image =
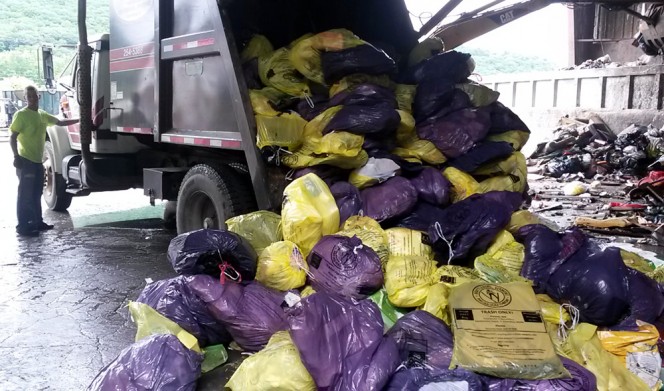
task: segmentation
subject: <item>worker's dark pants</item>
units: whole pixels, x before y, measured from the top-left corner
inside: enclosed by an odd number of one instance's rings
[[[44,169],[42,163],[35,163],[25,158],[21,158],[22,161],[21,168],[17,168],[16,172],[19,179],[17,202],[17,213],[18,223],[17,230],[37,230],[42,221],[41,197],[43,192],[44,176]]]

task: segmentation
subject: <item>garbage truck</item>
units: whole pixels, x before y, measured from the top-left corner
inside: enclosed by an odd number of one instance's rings
[[[267,166],[256,146],[256,126],[239,54],[242,46],[256,33],[267,36],[275,48],[285,46],[304,34],[344,27],[388,52],[397,59],[404,59],[421,37],[429,32],[462,1],[448,1],[420,31],[413,30],[405,0],[217,0],[115,0],[110,2],[110,33],[88,41],[91,50],[90,77],[86,76],[88,64],[74,59],[58,81],[67,90],[60,102],[63,116],[75,118],[84,113],[79,110],[86,104],[91,108],[89,118],[93,128],[87,130],[78,125],[48,128],[45,152],[45,200],[50,210],[63,211],[69,207],[73,197],[86,195],[92,192],[142,188],[152,202],[158,199],[170,201],[165,212],[167,218],[175,217],[178,234],[201,228],[222,228],[226,219],[258,208],[272,210],[279,209],[284,178],[283,169]],[[524,15],[508,8],[500,15],[492,13],[490,26],[476,18],[481,29],[467,35],[469,39]],[[90,103],[80,92],[87,88],[91,93]],[[455,46],[464,40],[455,36]]]

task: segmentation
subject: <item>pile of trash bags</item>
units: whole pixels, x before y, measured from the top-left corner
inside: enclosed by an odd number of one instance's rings
[[[280,213],[259,211],[229,219],[226,230],[205,229],[178,235],[168,247],[168,258],[178,276],[149,284],[129,307],[138,329],[135,342],[98,374],[89,389],[164,389],[195,390],[197,378],[227,361],[226,348],[247,353],[225,386],[232,390],[584,390],[657,390],[661,386],[659,334],[664,328],[664,299],[658,273],[615,248],[606,248],[580,231],[556,232],[521,207],[526,189],[526,159],[519,151],[528,139],[528,128],[516,115],[496,101],[498,93],[467,80],[473,71],[471,56],[454,51],[434,54],[402,70],[387,54],[343,29],[303,37],[287,47],[274,50],[265,37],[255,36],[241,56],[258,67],[251,94],[258,130],[258,145],[268,162],[293,168]]]

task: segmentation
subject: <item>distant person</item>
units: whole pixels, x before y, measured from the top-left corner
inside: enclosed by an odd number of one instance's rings
[[[5,107],[7,115],[7,123],[8,125],[12,123],[13,118],[15,111],[16,113],[16,108],[14,104],[10,101],[8,100],[5,105]]]
[[[9,128],[11,132],[10,144],[14,154],[14,163],[19,181],[17,200],[17,212],[18,224],[15,231],[21,236],[37,236],[40,231],[52,229],[53,225],[45,223],[42,216],[41,202],[44,180],[44,169],[42,163],[46,134],[46,128],[50,125],[66,126],[77,123],[78,119],[61,120],[38,108],[39,100],[37,89],[33,86],[29,86],[24,89],[27,106],[16,113]]]

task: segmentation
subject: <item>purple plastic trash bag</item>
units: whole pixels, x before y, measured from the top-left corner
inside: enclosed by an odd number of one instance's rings
[[[481,377],[473,373],[460,368],[452,370],[441,370],[433,371],[422,368],[402,369],[395,373],[390,380],[390,382],[385,389],[385,391],[401,391],[422,390],[437,391],[435,390],[451,391],[455,390],[474,391],[484,391],[484,384]]]
[[[432,118],[417,124],[416,128],[418,136],[422,139],[430,141],[448,158],[456,158],[466,153],[479,141],[485,138],[489,129],[490,121],[490,116],[488,111],[483,108],[468,108],[453,112],[441,118]]]
[[[386,335],[394,339],[398,347],[401,364],[408,368],[425,368],[431,371],[443,371],[449,368],[453,352],[453,337],[449,328],[444,322],[428,312],[421,310],[417,310],[408,313],[399,319]]]
[[[330,187],[330,191],[334,198],[339,211],[340,219],[340,228],[348,218],[355,215],[359,215],[363,208],[362,200],[361,198],[359,189],[347,182],[337,182]]]
[[[383,284],[383,273],[380,259],[374,250],[367,246],[363,245],[362,241],[356,236],[350,237],[335,235],[323,237],[313,248],[307,259],[309,267],[311,286],[317,291],[339,294],[354,299],[364,299],[381,288]]]
[[[189,276],[179,276],[174,278],[153,282],[144,288],[136,301],[148,305],[167,318],[173,321],[197,338],[201,347],[231,342],[230,336],[223,326],[214,318],[203,301],[191,291],[186,280],[193,278]]]
[[[621,258],[619,248],[609,248],[602,250],[577,228],[560,235],[541,225],[531,225],[520,228],[516,238],[524,243],[525,253],[522,275],[533,280],[539,292],[546,293],[558,302],[567,302],[578,309],[580,314],[580,321],[587,322],[601,326],[613,326],[627,315],[629,309],[628,296],[628,270]]]
[[[298,103],[296,107],[296,111],[301,117],[307,121],[311,121],[312,120],[323,112],[330,107],[329,100],[327,95],[314,95],[307,99],[301,99]],[[314,107],[310,107],[312,102]]]
[[[418,197],[418,192],[408,179],[401,177],[393,177],[381,184],[361,190],[361,194],[365,215],[379,222],[406,215],[414,208],[417,203]]]
[[[402,227],[418,231],[426,232],[433,223],[443,217],[442,216],[445,209],[428,203],[421,200],[411,212],[411,213],[399,220],[396,225]]]
[[[372,75],[391,74],[395,72],[396,68],[395,62],[383,51],[369,44],[366,44],[338,51],[323,52],[321,55],[322,71],[326,82],[331,84],[348,75],[359,73]]]
[[[321,291],[305,298],[289,310],[288,320],[290,325],[290,334],[300,354],[302,361],[314,380],[319,390],[352,391],[381,391],[399,364],[398,350],[393,339],[383,336],[383,323],[380,310],[376,304],[369,300],[356,301],[337,295],[329,295]]]
[[[563,366],[567,369],[572,378],[533,381],[512,379],[505,379],[491,378],[483,376],[488,386],[489,391],[568,391],[572,390],[577,391],[597,391],[596,376],[578,363],[564,357],[560,357]]]
[[[579,310],[581,322],[586,322],[601,326],[609,326],[618,322],[626,313],[628,309],[626,279],[628,271],[621,258],[619,249],[613,247],[597,252],[579,251],[562,264],[551,276],[548,281],[548,293],[556,302],[568,302]]]
[[[347,105],[342,107],[327,124],[323,130],[323,135],[335,131],[345,131],[356,134],[365,135],[386,135],[395,133],[400,123],[400,117],[397,111],[388,102],[379,102],[373,105]]]
[[[321,179],[330,187],[334,184],[338,182],[345,181],[348,177],[349,173],[347,170],[343,170],[337,167],[326,165],[319,165],[315,166],[295,170],[292,176],[292,180],[294,180],[304,176],[310,173],[317,175]]]
[[[513,130],[517,130],[531,132],[526,125],[516,114],[499,102],[495,102],[489,106],[491,111],[491,124],[489,133],[493,134],[502,133]]]
[[[171,391],[194,391],[196,387],[196,382],[201,372],[202,355],[190,350],[181,343],[176,336],[168,334],[155,334],[134,343],[122,351],[117,358],[101,371],[88,387],[87,391],[146,391],[150,390]]]
[[[485,163],[509,157],[514,151],[514,149],[510,143],[501,141],[498,142],[484,141],[477,144],[467,152],[461,156],[450,161],[449,165],[462,171],[470,173],[476,170]]]
[[[329,107],[341,105],[346,106],[360,105],[371,106],[382,103],[386,103],[395,110],[399,108],[394,92],[387,88],[373,84],[367,83],[362,84],[359,84],[347,90],[341,91],[332,97],[329,102]]]
[[[475,194],[444,209],[440,218],[430,226],[428,232],[439,260],[443,262],[465,259],[475,260],[474,258],[485,253],[488,247],[500,230],[508,224],[514,211],[518,210],[522,202],[522,197],[518,193],[503,191],[493,191],[483,194]]]
[[[426,83],[418,84],[413,101],[413,116],[418,122],[424,120],[433,116],[446,107],[448,107],[454,98],[456,89],[454,81],[444,80],[435,80]],[[469,104],[459,108],[469,107]],[[470,103],[469,98],[467,103]]]
[[[628,267],[627,272],[627,298],[629,306],[629,315],[623,319],[613,328],[619,330],[638,330],[636,319],[653,325],[664,313],[664,297],[657,282],[644,274]]]
[[[543,225],[535,224],[531,225],[527,225],[519,229],[515,238],[525,246],[524,261],[521,272],[522,276],[534,282],[534,287],[537,293],[541,293],[545,292],[548,279],[555,269],[583,246],[587,242],[587,237],[579,229],[574,229],[567,232],[561,237],[554,231]]]
[[[258,282],[254,282],[244,285],[229,281],[223,284],[211,277],[203,275],[192,276],[188,282],[193,292],[206,303],[207,307],[217,321],[224,325],[237,344],[247,351],[258,351],[266,345],[269,339],[275,332],[287,329],[286,316],[281,306],[284,301],[285,293],[275,291],[265,287]]]
[[[240,275],[242,279],[246,281],[254,279],[257,267],[257,256],[254,250],[247,240],[232,232],[224,230],[202,229],[179,235],[171,240],[168,250],[168,258],[177,274],[185,275],[206,274],[216,277],[220,276],[220,267],[234,269],[235,273]]]
[[[434,80],[449,80],[456,83],[460,83],[466,80],[470,75],[474,69],[469,63],[470,56],[472,55],[451,50],[443,53],[438,54],[419,63],[409,70],[406,80],[409,84],[419,84],[423,82]]]
[[[414,186],[418,193],[419,199],[434,205],[444,206],[448,204],[451,184],[443,175],[442,172],[437,169],[430,167],[425,167],[416,177],[410,180],[411,184]]]

